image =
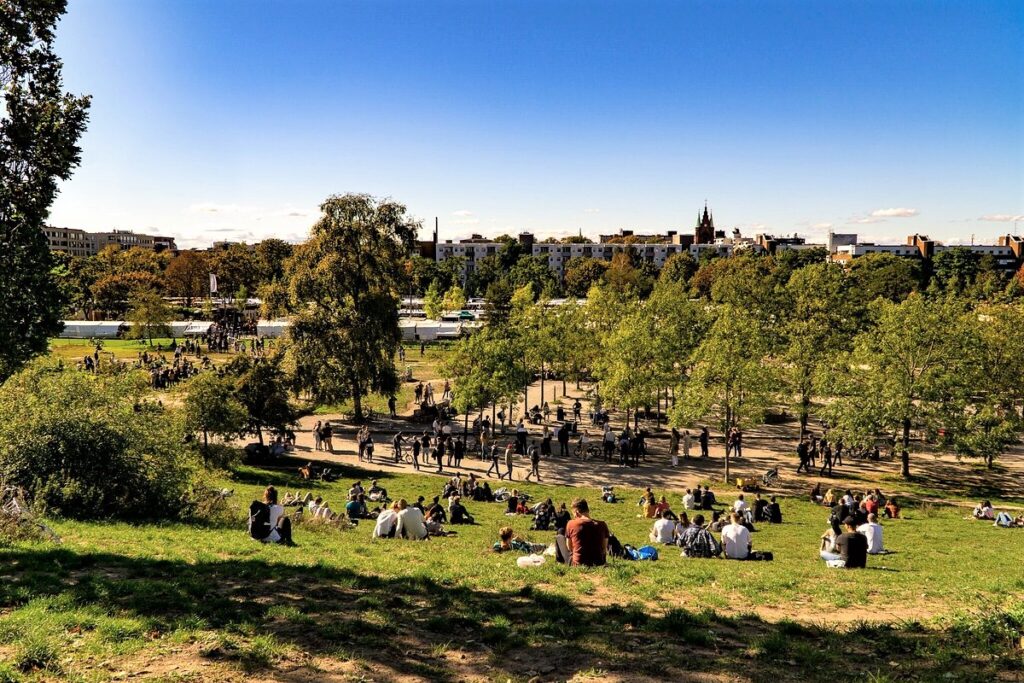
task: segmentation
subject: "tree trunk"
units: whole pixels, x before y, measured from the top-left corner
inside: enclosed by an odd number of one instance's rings
[[[543,404],[544,400],[545,384],[545,366],[542,360],[540,371],[540,404]]]
[[[204,450],[208,449],[208,432],[205,428],[203,431],[203,440]]]
[[[911,478],[909,466],[909,454],[908,450],[909,446],[910,430],[911,423],[909,419],[903,419],[902,450],[901,455],[901,476],[905,479]]]
[[[353,399],[354,417],[357,422],[361,422],[363,418],[361,399],[362,399],[361,395],[356,386],[353,386]]]
[[[805,395],[801,398],[800,409],[800,438],[802,441],[807,432],[807,427],[809,415],[809,398]]]
[[[258,424],[256,424],[256,430],[258,438],[259,443],[261,446],[265,444],[263,439],[261,426]]]
[[[993,454],[990,453],[986,455],[986,463],[987,469],[992,469],[993,467],[994,462],[994,458]]]

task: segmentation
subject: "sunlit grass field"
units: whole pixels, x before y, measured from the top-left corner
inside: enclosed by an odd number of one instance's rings
[[[0,680],[105,680],[142,667],[167,680],[243,679],[255,671],[273,681],[282,668],[301,669],[341,678],[446,680],[479,679],[657,678],[677,680],[683,672],[742,673],[740,680],[834,680],[824,664],[844,661],[844,651],[864,652],[848,675],[885,680],[932,680],[952,671],[955,680],[992,680],[996,674],[1020,676],[1024,666],[1014,635],[1024,624],[1023,530],[1005,530],[963,519],[963,508],[927,506],[907,509],[904,519],[884,523],[889,556],[870,558],[867,571],[829,570],[817,557],[818,539],[825,526],[826,510],[803,500],[783,500],[784,525],[758,527],[754,548],[774,552],[773,563],[686,559],[667,547],[657,562],[615,561],[606,568],[581,571],[550,562],[538,568],[519,569],[513,556],[489,552],[499,527],[508,524],[533,542],[551,542],[553,532],[530,532],[528,517],[505,517],[503,504],[468,503],[478,525],[453,527],[457,535],[422,542],[370,539],[370,521],[350,530],[297,527],[298,549],[262,545],[247,538],[242,509],[270,483],[284,490],[309,490],[289,473],[242,467],[215,483],[234,489],[235,519],[206,525],[53,522],[63,545],[23,544],[0,550],[0,662]],[[638,490],[620,490],[624,503],[602,504],[598,491],[528,484],[522,487],[535,499],[549,496],[557,503],[584,495],[622,543],[645,544],[651,521],[639,518]],[[343,480],[312,489],[340,509],[351,481],[376,476],[394,498],[439,495],[442,478],[347,469]],[[678,507],[680,491],[656,491]],[[718,487],[718,499],[731,503],[733,493]]]

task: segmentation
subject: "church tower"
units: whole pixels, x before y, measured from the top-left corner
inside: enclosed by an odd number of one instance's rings
[[[699,212],[696,226],[694,244],[709,244],[714,242],[715,236],[715,230],[712,215],[708,212],[707,202],[705,205],[703,215]]]

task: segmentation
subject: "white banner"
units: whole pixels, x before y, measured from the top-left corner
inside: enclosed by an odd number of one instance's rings
[[[217,293],[218,289],[217,284],[217,278],[215,274],[211,273],[209,274],[210,282],[210,294]]]

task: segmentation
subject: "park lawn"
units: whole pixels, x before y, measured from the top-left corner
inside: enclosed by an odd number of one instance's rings
[[[551,561],[536,569],[518,569],[514,556],[488,552],[500,526],[508,524],[536,542],[550,542],[551,532],[528,532],[529,518],[503,516],[503,504],[468,503],[479,524],[454,528],[458,535],[422,543],[371,539],[368,521],[351,530],[296,528],[297,549],[257,544],[246,536],[241,509],[270,482],[285,490],[304,489],[302,481],[284,472],[241,467],[217,483],[234,488],[237,521],[200,525],[54,521],[63,545],[19,544],[0,550],[0,662],[0,680],[111,680],[138,669],[163,680],[248,680],[252,675],[293,680],[521,680],[680,679],[688,673],[738,674],[725,680],[834,680],[835,666],[848,667],[846,679],[891,680],[1019,680],[1024,670],[1019,640],[1024,623],[1024,575],[1020,570],[1024,533],[963,520],[960,508],[927,506],[908,510],[906,519],[886,523],[886,542],[897,554],[871,559],[863,572],[828,570],[817,558],[817,539],[825,525],[825,509],[797,500],[783,500],[785,524],[754,533],[754,548],[774,551],[775,562],[746,563],[685,559],[669,547],[655,563],[614,562],[601,570],[568,569]],[[584,494],[622,542],[643,545],[651,522],[636,517],[639,491],[620,491],[626,503],[600,504],[597,491],[527,484],[526,492],[560,502]],[[339,509],[351,480],[377,477],[395,498],[440,494],[441,478],[346,468],[344,480],[313,488]]]
[[[123,339],[107,339],[99,340],[102,346],[101,354],[109,359],[111,353],[117,360],[137,360],[140,352],[147,351],[151,353],[164,353],[170,360],[172,355],[168,350],[172,338],[153,338],[151,347],[147,340]],[[86,355],[92,355],[95,348],[94,340],[82,339],[50,338],[49,343],[49,356],[59,358],[70,364],[78,362]],[[235,354],[217,352],[212,354],[207,353],[214,363],[228,362]],[[190,360],[195,360],[195,356],[189,356]],[[158,344],[163,351],[158,352]]]
[[[447,342],[438,342],[427,344],[421,357],[419,344],[405,342],[403,346],[406,353],[406,359],[404,363],[395,358],[395,367],[402,378],[407,368],[412,370],[413,381],[408,382],[402,381],[396,395],[398,410],[400,414],[413,402],[416,383],[429,380],[435,384],[435,396],[439,401],[443,385],[442,365],[451,345]],[[316,407],[313,412],[318,415],[351,415],[354,409],[350,400],[336,403],[323,404]],[[388,414],[388,396],[380,394],[370,394],[362,399],[363,408],[372,410],[379,414]]]

